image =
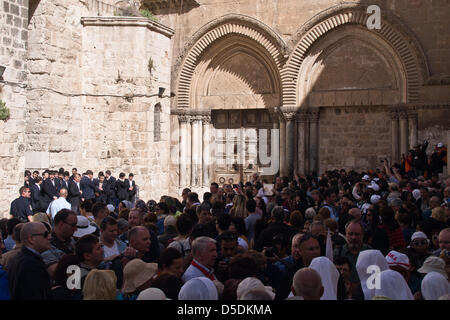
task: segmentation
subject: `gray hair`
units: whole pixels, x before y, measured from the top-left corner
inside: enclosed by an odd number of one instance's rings
[[[192,244],[192,253],[194,257],[194,259],[197,255],[199,253],[205,250],[210,243],[216,244],[216,240],[206,236],[202,236],[195,239]]]
[[[272,300],[272,298],[268,292],[263,288],[254,288],[247,291],[241,296],[240,300]]]

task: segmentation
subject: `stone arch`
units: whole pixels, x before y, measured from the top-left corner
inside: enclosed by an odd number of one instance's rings
[[[191,106],[192,101],[191,90],[191,86],[196,68],[207,50],[218,41],[234,36],[262,47],[270,59],[272,64],[276,67],[278,75],[287,57],[287,46],[283,40],[273,31],[268,26],[257,20],[247,16],[235,14],[230,14],[217,19],[207,24],[197,31],[185,47],[186,48],[176,63],[174,69],[177,78],[173,82],[176,88],[177,96],[177,108],[187,108]]]
[[[365,26],[369,16],[366,11],[366,7],[356,4],[343,4],[331,8],[321,13],[310,20],[294,34],[289,43],[289,48],[291,48],[291,54],[284,68],[281,73],[282,83],[286,84],[283,88],[283,105],[288,106],[296,106],[297,100],[297,91],[299,76],[299,72],[302,64],[309,51],[318,40],[326,36],[329,32],[345,25],[354,25]],[[387,9],[382,9],[382,21],[380,30],[371,30],[367,29],[367,32],[375,34],[383,41],[390,45],[396,53],[401,63],[406,79],[406,93],[405,102],[414,102],[419,100],[419,91],[420,87],[428,78],[429,72],[425,56],[417,40],[413,34],[402,25],[398,18],[389,13]]]

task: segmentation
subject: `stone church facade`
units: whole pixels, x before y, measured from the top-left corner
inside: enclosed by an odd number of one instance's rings
[[[237,1],[201,0],[143,0],[139,1],[93,0],[2,0],[0,8],[0,66],[6,67],[0,87],[0,98],[10,109],[10,119],[0,122],[0,213],[6,214],[11,200],[16,197],[25,169],[66,168],[101,170],[109,169],[117,176],[119,172],[133,172],[141,189],[140,197],[146,200],[166,194],[177,195],[186,185],[201,193],[212,181],[225,183],[248,179],[256,172],[271,179],[278,174],[290,176],[296,171],[300,173],[322,172],[336,168],[363,170],[380,166],[380,160],[386,158],[396,162],[413,146],[426,140],[430,141],[429,153],[437,142],[448,144],[450,121],[450,5],[446,0],[339,1],[327,0],[243,0]],[[381,19],[377,30],[368,27],[372,14],[366,10],[372,5],[379,6]],[[130,6],[151,11],[157,19],[122,14]]]

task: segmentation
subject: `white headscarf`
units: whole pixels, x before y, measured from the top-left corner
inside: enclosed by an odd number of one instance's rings
[[[320,275],[324,289],[324,292],[320,300],[337,300],[337,288],[339,276],[339,272],[335,266],[330,260],[329,258],[325,257],[317,257],[312,260],[309,267],[317,271]]]
[[[425,300],[438,300],[440,297],[450,293],[450,285],[446,278],[442,274],[433,271],[427,274],[422,281],[421,285],[421,289],[422,295]]]
[[[380,288],[375,290],[375,296],[384,296],[389,298],[393,300],[415,300],[408,285],[406,281],[402,275],[398,272],[393,270],[388,269],[381,272],[380,275]]]
[[[163,291],[157,288],[151,287],[152,288],[148,288],[139,293],[137,300],[166,300],[166,296]]]
[[[266,290],[272,298],[273,300],[275,296],[275,294],[270,286],[264,286],[264,285],[258,278],[252,277],[247,277],[239,283],[239,284],[236,291],[237,299],[237,300],[241,300],[241,297],[247,292],[252,289],[257,288],[261,288]]]
[[[198,277],[188,280],[182,287],[179,293],[178,298],[180,300],[218,300],[218,294],[217,289],[214,283],[209,278],[203,277]]]
[[[357,260],[356,267],[359,278],[361,282],[361,286],[364,293],[365,300],[369,300],[373,297],[375,293],[375,289],[368,289],[367,284],[367,280],[373,274],[367,271],[368,267],[374,265],[378,266],[381,272],[388,269],[388,266],[386,260],[381,251],[377,250],[365,250],[360,252]]]

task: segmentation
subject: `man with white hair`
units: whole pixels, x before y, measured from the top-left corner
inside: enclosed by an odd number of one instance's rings
[[[198,277],[206,277],[212,280],[212,281],[217,280],[213,269],[217,255],[216,240],[209,237],[204,237],[204,236],[195,239],[192,244],[192,248],[191,251],[194,259],[183,275],[182,278],[183,283],[185,283],[191,279]]]
[[[12,300],[46,300],[51,299],[51,280],[45,264],[42,258],[41,254],[50,248],[50,234],[42,222],[30,222],[24,224],[21,230],[20,237],[23,244],[22,250],[11,260],[8,270],[8,280]]]
[[[324,292],[324,287],[323,287],[320,275],[317,271],[311,268],[302,268],[295,273],[292,284],[292,293],[296,296],[300,296],[304,298],[304,300],[320,300]]]

